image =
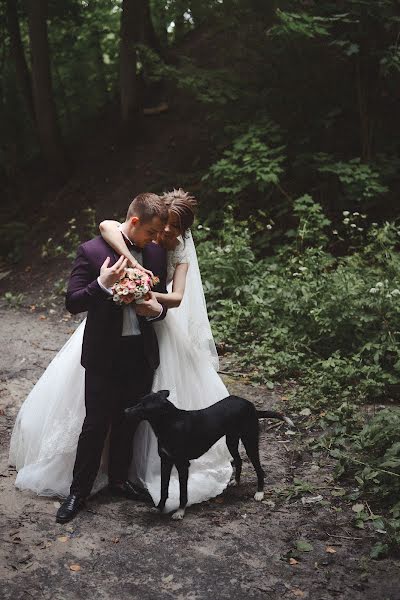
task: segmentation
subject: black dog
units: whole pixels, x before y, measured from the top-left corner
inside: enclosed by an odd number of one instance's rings
[[[138,404],[125,410],[128,417],[136,420],[148,420],[158,439],[158,450],[161,460],[161,498],[157,507],[162,513],[168,496],[169,481],[173,464],[177,468],[180,485],[180,507],[173,515],[172,519],[182,519],[187,505],[187,488],[190,460],[199,458],[215,444],[221,437],[225,436],[228,448],[233,458],[236,484],[240,482],[242,463],[238,450],[239,440],[241,440],[256,471],[258,480],[258,490],[253,498],[260,502],[264,496],[264,473],[260,464],[258,443],[259,437],[258,418],[278,418],[293,426],[292,420],[275,411],[258,411],[251,402],[236,396],[229,396],[209,407],[201,410],[187,411],[178,409],[166,398],[170,395],[168,389],[146,395]]]

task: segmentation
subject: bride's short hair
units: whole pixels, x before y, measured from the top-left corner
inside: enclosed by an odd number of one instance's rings
[[[162,222],[167,222],[168,218],[168,210],[162,198],[154,193],[141,193],[135,197],[128,208],[126,220],[128,221],[131,217],[135,216],[139,218],[142,223],[146,223],[150,221],[155,217],[159,217]]]
[[[193,224],[195,216],[195,211],[197,204],[197,202],[195,198],[187,192],[180,188],[178,189],[174,189],[170,192],[165,192],[161,197],[168,211],[174,213],[178,218],[182,236],[185,237],[185,233]]]

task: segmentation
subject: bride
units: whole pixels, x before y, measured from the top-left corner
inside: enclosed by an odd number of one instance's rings
[[[158,302],[170,308],[165,319],[153,325],[157,333],[160,355],[160,365],[155,373],[152,390],[170,389],[170,399],[178,408],[192,410],[204,408],[227,396],[228,392],[217,373],[218,359],[209,323],[196,253],[190,229],[194,219],[195,200],[181,189],[162,195],[168,210],[168,222],[158,242],[167,249],[167,276],[169,294],[156,294]],[[84,369],[80,363],[80,359],[85,322],[84,320],[49,365],[24,402],[18,414],[11,439],[9,463],[15,466],[18,472],[15,485],[22,490],[31,490],[39,495],[66,497],[69,493],[78,440],[85,415],[84,392]],[[197,503],[220,494],[228,484],[232,470],[225,440],[221,439],[204,455],[191,463],[188,487],[189,504]],[[130,468],[129,478],[147,488],[157,506],[160,496],[160,463],[155,435],[147,422],[142,422],[135,433],[133,458]],[[105,221],[99,226],[102,236],[109,245],[132,264],[136,262],[127,248],[117,222]],[[175,468],[171,476],[166,510],[173,510],[179,506],[179,481]],[[107,485],[107,442],[99,471],[92,493]]]

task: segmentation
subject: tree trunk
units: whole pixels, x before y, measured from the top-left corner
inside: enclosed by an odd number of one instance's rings
[[[144,0],[123,0],[122,6],[120,40],[120,85],[121,107],[121,116],[123,123],[128,123],[132,122],[137,118],[140,106],[139,91],[140,86],[137,71],[137,58],[136,45],[144,40]]]
[[[27,8],[31,55],[33,96],[37,128],[41,147],[44,155],[58,176],[67,176],[67,164],[56,114],[56,110],[52,87],[47,29],[47,0],[27,0]]]
[[[15,65],[17,81],[26,103],[27,108],[33,120],[35,120],[34,106],[33,102],[31,78],[25,56],[21,36],[17,8],[17,0],[6,0],[6,4],[7,22],[11,45],[11,55]]]

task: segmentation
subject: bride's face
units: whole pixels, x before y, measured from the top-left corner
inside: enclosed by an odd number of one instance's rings
[[[160,235],[158,240],[167,250],[175,248],[177,238],[181,235],[180,224],[179,219],[176,213],[169,211],[168,220],[163,232]]]

